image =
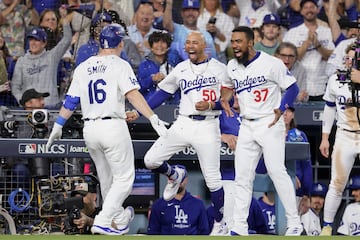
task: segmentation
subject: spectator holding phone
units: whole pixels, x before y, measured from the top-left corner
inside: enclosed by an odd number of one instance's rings
[[[211,35],[213,37],[218,59],[224,63],[226,63],[226,57],[225,52],[229,42],[230,42],[231,32],[234,28],[234,24],[232,20],[228,15],[224,13],[222,9],[220,0],[202,0],[200,7],[200,14],[197,22],[197,26],[199,29],[208,31]]]

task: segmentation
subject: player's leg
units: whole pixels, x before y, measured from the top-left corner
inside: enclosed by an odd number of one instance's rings
[[[224,218],[227,225],[230,230],[233,226],[233,214],[235,202],[235,197],[234,186],[235,184],[233,180],[223,180],[224,196]]]
[[[93,132],[98,131],[92,127],[89,126],[90,125],[92,126],[92,123],[87,123],[85,126],[83,131],[85,143],[88,149],[90,155],[96,167],[96,170],[98,178],[100,185],[101,195],[103,199],[105,198],[109,190],[112,183],[112,178],[113,178],[112,174],[109,174],[111,171],[110,167],[106,159],[104,152],[103,152],[99,142],[100,139],[93,134]]]
[[[213,206],[213,210],[215,220],[213,228],[210,235],[225,235],[229,231],[224,220],[223,222],[224,200],[224,191],[222,184],[220,169],[220,153],[221,139],[218,119],[211,120],[199,121],[195,124],[197,126],[188,138],[191,138],[191,145],[193,146],[197,153],[201,170],[210,193],[211,199]]]
[[[166,137],[159,137],[147,152],[144,157],[144,162],[146,167],[150,169],[159,174],[163,174],[169,178],[168,184],[166,186],[164,190],[163,196],[165,200],[171,200],[176,195],[177,191],[182,179],[185,174],[184,170],[174,167],[166,162],[176,153],[182,150],[187,146],[189,146],[188,139],[184,137],[184,132],[187,132],[191,126],[188,127],[183,123],[181,115],[178,118],[170,128]]]
[[[190,143],[193,146],[197,153],[201,170],[205,181],[211,195],[211,199],[215,209],[215,220],[219,222],[223,219],[224,192],[222,186],[221,176],[220,169],[220,153],[221,139],[218,118],[213,120],[199,121],[196,123],[197,127],[192,130],[194,130],[189,137],[191,137]]]
[[[250,127],[251,123],[246,120],[241,123],[235,154],[235,203],[233,216],[234,224],[231,230],[231,234],[237,235],[248,235],[248,225],[247,221],[253,190],[253,183],[255,176],[255,170],[258,163],[260,157],[262,153],[259,145],[255,142],[253,137],[254,129]]]
[[[102,210],[100,212],[95,218],[93,228],[95,229],[95,233],[109,234],[116,235],[122,235],[129,231],[128,224],[130,220],[131,216],[129,216],[128,220],[121,229],[115,230],[111,227],[112,221],[117,218],[121,219],[121,215],[125,213],[122,204],[131,192],[132,187],[135,175],[134,160],[134,152],[129,132],[125,121],[121,120],[106,120],[102,121],[95,121],[93,128],[98,132],[91,132],[96,137],[101,140],[101,146],[104,152],[106,160],[111,170],[106,174],[113,176],[113,180],[110,188],[106,196],[103,200]],[[111,131],[105,132],[98,129],[111,129]]]
[[[358,146],[350,144],[354,142],[354,141],[346,135],[354,133],[348,133],[341,130],[338,130],[336,134],[336,139],[334,144],[333,151],[331,157],[331,180],[329,185],[329,189],[326,195],[324,207],[324,225],[328,225],[331,227],[335,216],[342,199],[342,195],[346,185],[353,165],[356,157]]]
[[[289,231],[295,228],[299,231],[299,235],[301,234],[302,230],[300,218],[297,210],[295,189],[292,181],[286,170],[285,163],[285,126],[282,117],[275,125],[270,128],[266,126],[259,129],[257,133],[256,138],[263,150],[264,162],[269,175],[273,182],[277,192],[286,212],[287,224]],[[290,235],[290,232],[286,233]]]

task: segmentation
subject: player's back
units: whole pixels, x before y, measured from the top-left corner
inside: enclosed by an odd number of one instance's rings
[[[139,88],[136,78],[129,64],[125,61],[114,55],[107,56],[93,56],[78,66],[75,70],[72,84],[67,95],[75,96],[79,96],[81,100],[81,106],[84,119],[85,118],[93,119],[100,117],[110,117],[125,118],[125,94],[130,90]]]

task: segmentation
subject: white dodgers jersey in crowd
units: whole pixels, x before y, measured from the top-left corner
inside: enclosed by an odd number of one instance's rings
[[[245,67],[243,64],[239,64],[236,59],[232,59],[228,64],[227,69],[230,79],[223,83],[224,87],[234,88],[239,99],[240,113],[241,116],[247,119],[254,119],[264,117],[273,114],[275,109],[280,107],[281,99],[281,89],[285,90],[296,81],[296,80],[280,59],[274,57],[262,52],[257,52],[256,56]]]
[[[134,73],[129,63],[114,55],[108,56],[93,56],[81,64],[75,69],[73,79],[71,85],[67,94],[74,97],[80,97],[81,101],[81,106],[83,118],[95,119],[105,117],[121,118],[125,119],[125,99],[124,95],[131,90],[140,88]]]

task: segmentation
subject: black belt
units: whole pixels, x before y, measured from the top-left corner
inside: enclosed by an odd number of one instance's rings
[[[251,121],[256,121],[260,119],[258,118],[243,118],[246,120]]]
[[[191,118],[191,119],[200,121],[208,119],[214,119],[219,117],[217,116],[213,116],[197,115],[188,115],[187,117]]]
[[[97,120],[102,119],[100,120],[105,120],[114,119],[111,117],[101,117],[103,118],[98,117],[98,118],[91,119],[89,118],[85,118],[84,121]]]
[[[343,130],[347,132],[356,133],[356,134],[360,134],[360,130],[351,130],[340,128]]]

